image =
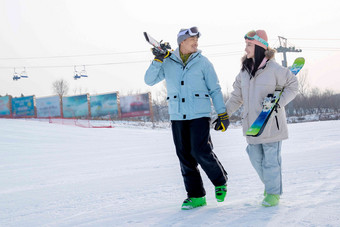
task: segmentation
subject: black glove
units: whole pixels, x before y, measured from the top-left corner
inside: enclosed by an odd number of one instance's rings
[[[161,50],[157,48],[152,48],[152,52],[155,57],[154,60],[158,61],[162,63],[164,59],[170,56],[172,54],[166,49],[171,49],[171,47],[169,43],[168,42],[162,43],[161,44],[162,40],[160,43],[160,46]]]
[[[167,50],[165,50],[165,53],[162,53],[161,50],[154,48],[152,48],[152,52],[155,57],[154,60],[158,61],[159,62],[163,63],[163,60],[171,55],[171,53]]]
[[[226,113],[228,112],[223,112],[225,113],[218,114],[218,118],[212,123],[215,124],[214,129],[217,131],[221,130],[222,132],[226,131],[230,123],[228,114]]]

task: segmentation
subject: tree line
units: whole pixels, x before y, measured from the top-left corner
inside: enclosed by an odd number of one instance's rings
[[[330,90],[322,90],[315,87],[311,88],[308,83],[307,76],[307,71],[302,71],[304,72],[300,72],[299,79],[299,92],[295,99],[286,106],[286,111],[287,117],[297,117],[296,120],[292,120],[292,122],[302,121],[306,121],[308,115],[313,115],[314,120],[340,120],[340,94],[334,91]],[[169,121],[169,117],[166,99],[166,94],[165,83],[163,83],[163,87],[156,95],[153,99],[153,107],[154,117],[155,121]],[[242,107],[230,117],[231,122],[236,122],[241,120],[242,112]],[[231,93],[223,93],[224,100],[227,101]],[[212,116],[216,115],[216,113]]]
[[[299,92],[295,99],[286,106],[286,111],[287,117],[298,117],[291,122],[306,121],[306,116],[313,115],[315,120],[340,120],[340,94],[330,90],[322,90],[315,87],[311,88],[308,83],[306,70],[299,73]],[[154,121],[159,122],[169,122],[169,117],[166,97],[167,97],[166,85],[164,81],[160,90],[153,97],[153,109]],[[65,80],[61,79],[61,80],[54,81],[52,85],[53,93],[62,96],[66,95],[69,90],[69,85]],[[237,122],[241,120],[242,112],[243,108],[242,107],[230,117],[231,122]],[[230,95],[229,90],[227,90],[227,93],[223,93],[224,101],[227,101]],[[213,117],[216,117],[216,113],[213,113]],[[141,120],[148,120],[146,119],[138,119]]]

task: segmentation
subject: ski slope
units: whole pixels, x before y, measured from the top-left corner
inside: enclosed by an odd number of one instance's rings
[[[241,128],[230,128],[226,133],[211,131],[215,151],[228,173],[228,194],[225,202],[217,203],[214,197],[214,187],[201,170],[207,194],[207,206],[187,211],[180,210],[180,206],[186,195],[177,158],[175,152],[170,129],[151,129],[118,127],[106,129],[85,128],[28,120],[0,119],[0,226],[163,226],[340,226],[340,121],[333,121],[293,124],[289,124],[290,139],[283,142],[282,152],[283,164],[283,186],[284,192],[278,207],[266,208],[261,206],[264,188],[251,165],[245,150],[246,144],[245,139],[241,134]]]

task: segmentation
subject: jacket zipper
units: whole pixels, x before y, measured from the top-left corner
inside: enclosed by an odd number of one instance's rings
[[[276,122],[276,124],[279,131],[279,125],[277,116],[275,116]]]
[[[182,62],[180,62],[170,57],[169,58],[173,61],[182,65],[183,66],[183,70],[188,64],[188,63],[200,55],[198,53],[196,56],[191,59],[190,60],[189,62],[188,60],[186,64],[182,64]]]
[[[180,64],[182,66],[182,70],[184,71],[188,64],[190,62],[191,61],[199,55],[198,53],[194,58],[190,59],[190,61],[189,61],[188,60],[186,64],[182,64],[182,63],[170,57],[171,60],[175,62]],[[180,109],[181,105],[179,105],[179,111],[180,113]]]
[[[275,118],[278,131],[280,129],[279,126],[277,115],[275,115]],[[275,108],[275,112],[278,113],[277,106]]]

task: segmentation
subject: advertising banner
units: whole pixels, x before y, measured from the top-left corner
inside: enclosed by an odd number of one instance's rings
[[[90,100],[91,116],[93,117],[97,117],[110,115],[110,116],[114,115],[118,115],[117,93],[109,93],[111,94],[107,94],[92,96],[90,96]]]
[[[37,117],[61,117],[61,107],[60,100],[59,96],[55,96],[51,97],[39,98],[36,99]]]
[[[89,115],[88,95],[87,94],[85,95],[74,96],[68,97],[63,97],[63,103],[62,101],[63,109],[63,117],[66,118],[84,117],[88,117]]]
[[[150,116],[151,113],[150,108],[149,97],[149,93],[145,93],[147,94],[132,95],[130,96],[120,97],[121,116],[124,117],[129,117],[146,116]]]
[[[12,98],[12,109],[13,117],[33,117],[35,116],[34,101],[34,96],[28,96],[26,97]]]
[[[11,101],[10,96],[3,96],[5,97],[0,97],[0,117],[6,116],[10,116],[11,112]]]

